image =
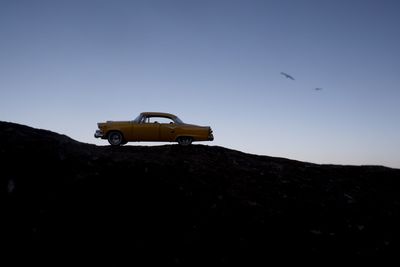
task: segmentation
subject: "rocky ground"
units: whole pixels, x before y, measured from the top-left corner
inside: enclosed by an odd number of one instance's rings
[[[0,122],[0,147],[3,227],[1,233],[5,247],[24,255],[23,251],[34,251],[35,261],[57,265],[66,261],[85,261],[115,266],[144,262],[150,264],[198,265],[268,262],[273,258],[310,257],[338,258],[343,257],[395,257],[400,250],[400,170],[377,166],[355,166],[321,165],[278,158],[248,154],[216,146],[194,145],[187,147],[168,145],[151,147],[141,146],[127,146],[116,148],[79,143],[63,135],[12,123]],[[56,254],[54,262],[48,259]]]

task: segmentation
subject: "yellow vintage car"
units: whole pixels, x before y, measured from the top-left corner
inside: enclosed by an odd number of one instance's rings
[[[189,145],[194,141],[210,141],[214,140],[213,131],[209,126],[201,126],[186,124],[175,115],[167,113],[155,112],[144,112],[131,121],[110,121],[98,123],[98,130],[94,133],[95,138],[107,139],[112,146],[120,146],[132,141],[150,141],[173,142],[177,142],[181,145]]]

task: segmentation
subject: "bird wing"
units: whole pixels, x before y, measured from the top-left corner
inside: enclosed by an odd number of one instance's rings
[[[286,73],[282,72],[280,73],[285,76],[285,77],[290,79],[295,80],[292,76]]]

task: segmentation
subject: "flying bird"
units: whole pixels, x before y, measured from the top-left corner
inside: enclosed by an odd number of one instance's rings
[[[286,73],[283,72],[279,73],[281,74],[287,78],[293,80],[295,80],[292,76]]]
[[[319,87],[313,89],[317,91],[323,90],[323,88],[317,88]]]

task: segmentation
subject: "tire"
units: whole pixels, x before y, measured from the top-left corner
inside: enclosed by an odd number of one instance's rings
[[[123,134],[117,131],[113,131],[108,134],[108,142],[109,142],[111,146],[119,146],[123,144],[124,144]]]
[[[177,140],[177,141],[179,144],[179,145],[183,146],[187,146],[191,145],[192,141],[193,143],[193,138],[189,137],[179,137]]]

